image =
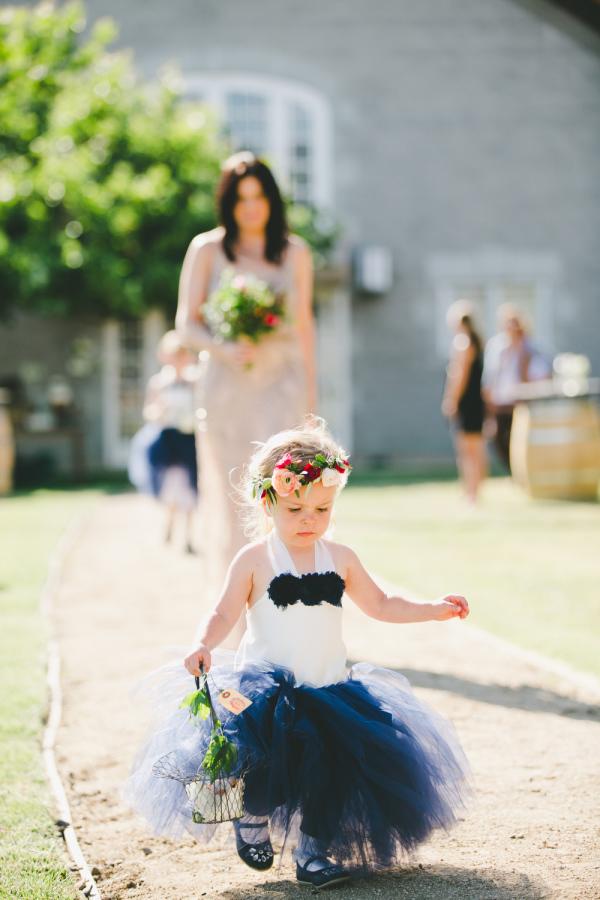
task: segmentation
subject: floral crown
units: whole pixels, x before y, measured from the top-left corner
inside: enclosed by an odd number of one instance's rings
[[[299,496],[300,487],[311,485],[316,482],[320,481],[324,487],[343,487],[347,480],[351,467],[348,459],[339,456],[317,453],[313,460],[308,462],[294,461],[288,452],[277,462],[271,476],[264,477],[260,475],[255,476],[252,483],[252,499],[268,499],[272,505],[276,502],[277,496],[286,497],[293,493]]]

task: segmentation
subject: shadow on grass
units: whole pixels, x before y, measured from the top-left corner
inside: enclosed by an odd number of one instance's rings
[[[546,689],[528,685],[513,687],[497,684],[486,684],[473,681],[447,673],[435,673],[408,668],[394,669],[405,676],[413,687],[444,691],[452,693],[480,702],[533,712],[550,714],[600,723],[600,706],[581,702]]]
[[[361,878],[343,884],[337,889],[332,889],[328,895],[361,900],[376,897],[380,900],[441,900],[541,900],[549,895],[547,887],[534,881],[523,873],[503,872],[491,873],[444,865],[438,865],[424,868],[413,866],[402,871],[397,870],[369,878]],[[242,900],[249,897],[296,898],[301,895],[306,897],[305,889],[290,878],[257,885],[248,885],[243,889],[228,890],[217,895],[224,900]],[[308,893],[315,894],[319,893],[314,890]]]

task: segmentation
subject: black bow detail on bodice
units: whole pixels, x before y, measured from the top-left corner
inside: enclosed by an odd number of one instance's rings
[[[268,595],[276,606],[280,609],[284,609],[299,602],[306,606],[317,606],[324,602],[340,608],[345,586],[345,582],[335,571],[325,573],[312,573],[299,576],[288,573],[278,575],[271,582],[268,588]]]

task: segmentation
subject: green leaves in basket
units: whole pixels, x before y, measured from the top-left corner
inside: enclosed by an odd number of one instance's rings
[[[236,762],[238,754],[236,746],[226,738],[224,734],[215,728],[213,730],[207,751],[202,762],[202,768],[206,771],[210,778],[212,783],[221,775],[226,775],[230,773]]]
[[[207,693],[205,688],[200,688],[186,696],[180,703],[179,708],[184,708],[189,707],[190,712],[190,716],[195,716],[204,720],[210,715],[210,705]]]

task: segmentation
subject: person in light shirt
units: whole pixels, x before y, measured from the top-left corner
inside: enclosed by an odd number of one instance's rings
[[[514,407],[518,397],[518,389],[521,384],[549,376],[550,368],[546,359],[533,345],[522,314],[518,308],[511,304],[503,304],[498,311],[498,321],[501,331],[489,340],[485,349],[482,388],[489,419],[491,423],[494,446],[499,459],[509,473],[510,471],[510,439]]]

